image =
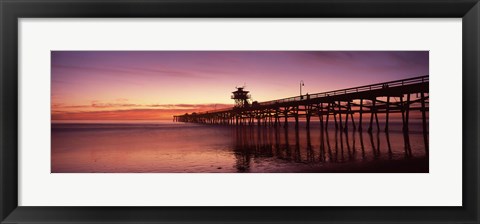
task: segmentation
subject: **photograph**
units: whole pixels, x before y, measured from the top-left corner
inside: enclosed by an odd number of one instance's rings
[[[170,51],[161,50],[143,51],[56,51],[51,51],[51,157],[50,161],[51,173],[429,173],[429,51],[293,51],[289,50],[267,51],[260,50]]]

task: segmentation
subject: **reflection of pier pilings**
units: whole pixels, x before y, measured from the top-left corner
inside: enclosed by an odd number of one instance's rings
[[[235,152],[236,164],[236,168],[238,172],[247,172],[249,171],[251,158],[251,153],[248,152],[250,148],[248,144],[246,143],[250,142],[249,137],[247,133],[248,130],[240,127],[237,127],[235,132],[236,142]]]
[[[280,141],[280,137],[279,130],[278,126],[275,126],[275,151],[277,155],[280,155],[281,154]]]
[[[315,160],[315,153],[314,153],[311,141],[311,138],[310,129],[306,129],[307,131],[307,144],[306,149],[307,153],[307,162],[314,162]]]
[[[328,129],[325,129],[325,137],[327,145],[328,151],[329,161],[332,161],[333,160],[332,151],[330,143],[330,137],[329,139]]]
[[[301,162],[300,147],[299,131],[298,126],[295,129],[295,144],[294,157],[294,161],[299,162]]]
[[[365,156],[365,148],[363,138],[363,134],[361,129],[359,129],[359,135],[360,141],[362,152],[362,158],[365,158],[366,154]]]
[[[338,162],[338,132],[336,128],[334,137],[335,145],[334,160],[334,161]]]
[[[385,133],[387,143],[389,156],[391,159],[392,155],[392,151],[390,141],[389,131],[387,130]]]
[[[349,139],[348,134],[348,132],[344,132],[345,136],[345,140],[347,148],[347,152],[350,160],[351,158],[352,160],[352,156],[353,156],[351,151]]]
[[[320,146],[319,159],[321,162],[325,162],[326,160],[325,143],[325,139],[323,126],[323,122],[321,119],[320,132]]]
[[[372,151],[374,158],[378,158],[380,154],[380,145],[379,132],[376,133],[376,138],[377,142],[375,145],[373,134],[370,132],[368,132],[368,133],[370,140],[372,148]]]

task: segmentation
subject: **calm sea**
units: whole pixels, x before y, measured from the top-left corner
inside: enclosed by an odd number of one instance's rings
[[[370,134],[366,131],[368,124],[363,124],[364,132],[355,131],[350,127],[349,132],[336,131],[332,122],[327,132],[321,130],[318,122],[312,122],[310,129],[305,128],[305,122],[300,122],[299,129],[294,129],[294,123],[290,123],[289,127],[225,126],[155,121],[70,121],[52,123],[51,172],[56,173],[132,173],[225,172],[229,173],[244,172],[286,173],[293,172],[428,172],[428,155],[425,148],[421,123],[414,119],[410,124],[409,140],[410,150],[405,148],[406,143],[399,121],[390,123],[390,130],[388,134],[383,131]],[[385,124],[380,124],[382,131]]]

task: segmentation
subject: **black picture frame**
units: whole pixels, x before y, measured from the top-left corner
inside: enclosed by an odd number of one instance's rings
[[[89,0],[0,0],[1,31],[0,122],[0,217],[1,223],[371,223],[479,223],[479,169],[480,159],[478,151],[479,124],[478,115],[479,100],[480,24],[480,5],[477,0],[284,0],[142,0],[95,1]],[[18,74],[18,18],[53,18],[72,18],[77,17],[100,18],[143,17],[212,17],[216,18],[239,17],[279,18],[306,17],[394,18],[398,17],[407,18],[462,18],[463,46],[462,104],[463,114],[463,206],[459,207],[30,207],[18,206]]]

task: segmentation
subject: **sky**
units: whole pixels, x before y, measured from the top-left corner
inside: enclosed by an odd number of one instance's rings
[[[252,96],[252,100],[259,102],[291,97],[299,95],[299,83],[303,80],[302,92],[310,94],[419,76],[429,75],[429,51],[424,51],[51,51],[51,98],[52,120],[171,120],[174,115],[232,107],[234,102],[230,97],[236,87],[245,86]]]

